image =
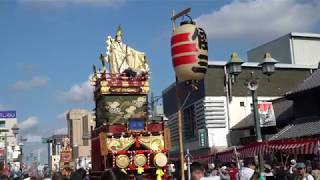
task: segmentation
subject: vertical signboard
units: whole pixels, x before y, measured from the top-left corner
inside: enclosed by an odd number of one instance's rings
[[[199,144],[200,148],[205,147],[206,147],[207,143],[207,134],[205,129],[200,129],[198,130]]]
[[[258,105],[258,109],[260,117],[260,125],[261,127],[276,126],[276,121],[273,107],[272,102],[259,102]]]
[[[171,133],[170,128],[164,128],[164,136],[165,146],[167,149],[171,149],[171,145],[172,147],[171,142]]]

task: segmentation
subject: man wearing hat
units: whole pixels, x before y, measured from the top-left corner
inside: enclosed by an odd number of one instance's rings
[[[314,180],[313,176],[306,172],[306,167],[304,163],[297,163],[296,165],[297,173],[298,175],[297,180]]]

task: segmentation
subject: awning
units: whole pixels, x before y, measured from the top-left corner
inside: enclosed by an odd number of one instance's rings
[[[259,142],[247,145],[240,147],[236,147],[232,150],[228,150],[223,152],[217,153],[216,158],[222,162],[230,162],[234,159],[236,158],[236,153],[240,159],[253,157],[259,154],[268,154],[272,153],[279,152],[290,154],[317,154],[319,150],[320,146],[320,141],[319,137],[314,139],[289,140],[265,141],[260,143]]]

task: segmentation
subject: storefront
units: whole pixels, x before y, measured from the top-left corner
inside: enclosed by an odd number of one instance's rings
[[[283,140],[265,141],[260,143],[258,142],[243,146],[235,147],[232,149],[226,151],[220,152],[215,155],[217,160],[223,163],[230,162],[236,158],[236,153],[240,159],[253,158],[259,154],[263,154],[264,155],[281,153],[295,156],[300,155],[318,155],[320,148],[320,138],[303,138],[305,139],[287,140]]]

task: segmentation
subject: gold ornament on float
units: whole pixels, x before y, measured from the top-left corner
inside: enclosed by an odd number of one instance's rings
[[[147,159],[145,155],[143,154],[138,154],[134,156],[134,163],[136,166],[141,167],[145,165],[147,161]]]
[[[107,138],[107,146],[109,151],[116,151],[128,149],[135,141],[136,140],[132,137],[125,137],[127,138],[122,137],[121,138],[117,139],[119,138]]]
[[[164,148],[164,143],[162,139],[158,138],[153,138],[151,141],[150,145],[152,150],[160,150]]]
[[[163,153],[158,153],[154,156],[153,161],[155,166],[159,167],[163,167],[168,163],[168,159],[166,155]]]
[[[118,139],[114,139],[110,141],[109,144],[109,149],[112,151],[117,151],[122,149],[122,145]]]
[[[164,139],[162,135],[158,136],[141,136],[140,139],[141,144],[142,144],[148,148],[154,150],[160,150],[164,148],[164,142],[163,138]]]
[[[129,166],[130,161],[129,157],[126,155],[118,155],[116,158],[116,164],[119,168],[124,169]]]

